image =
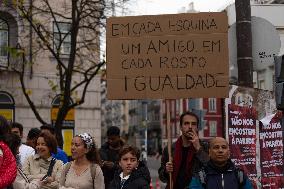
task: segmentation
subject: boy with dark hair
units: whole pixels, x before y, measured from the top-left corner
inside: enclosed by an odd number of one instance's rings
[[[116,172],[113,180],[110,185],[109,189],[147,189],[149,188],[151,179],[149,171],[145,164],[143,162],[139,162],[140,153],[138,149],[134,147],[128,145],[123,147],[119,153],[119,165],[121,169]]]
[[[19,152],[18,156],[20,161],[20,165],[23,165],[25,161],[27,158],[28,157],[35,154],[35,150],[31,147],[22,143],[19,148]],[[11,132],[19,136],[21,139],[22,141],[23,135],[23,125],[19,123],[15,122],[12,122],[11,125]]]
[[[115,171],[119,170],[118,160],[119,162],[119,152],[123,146],[124,144],[120,137],[120,130],[117,126],[112,126],[108,128],[107,133],[107,142],[102,145],[100,150],[100,154],[102,162],[102,168],[104,176],[105,180],[104,178],[106,188],[108,188],[108,187],[110,183],[113,179]]]
[[[54,157],[56,159],[61,160],[64,164],[68,162],[68,157],[66,153],[59,147],[57,147],[57,152],[55,155],[53,152],[52,157]],[[46,132],[52,135],[57,139],[56,136],[55,132],[55,128],[51,125],[49,124],[45,124],[40,127],[41,131],[42,132]]]

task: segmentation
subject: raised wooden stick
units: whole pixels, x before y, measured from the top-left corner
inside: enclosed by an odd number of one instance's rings
[[[170,100],[166,100],[166,104],[167,120],[167,126],[166,124],[167,134],[168,150],[169,163],[170,162],[172,162],[172,147],[171,149],[172,143],[171,129],[170,120]],[[169,189],[173,189],[173,185],[172,174],[170,171],[169,176]]]

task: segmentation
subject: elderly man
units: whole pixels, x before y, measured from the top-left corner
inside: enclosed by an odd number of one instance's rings
[[[198,125],[199,119],[194,113],[190,112],[184,112],[180,117],[180,127],[182,134],[178,139],[172,146],[173,158],[173,162],[169,161],[168,152],[166,147],[163,152],[161,161],[161,165],[158,171],[160,180],[168,183],[167,188],[169,188],[169,173],[172,173],[173,177],[173,189],[185,189],[190,181],[192,177],[192,173],[199,170],[200,167],[209,160],[208,154],[205,151],[202,144],[199,139],[198,132]]]
[[[207,165],[200,170],[193,178],[189,186],[190,189],[249,189],[253,189],[252,185],[248,178],[243,171],[235,167],[233,163],[230,159],[230,152],[228,143],[225,139],[220,137],[216,137],[210,141],[209,154],[210,160]]]

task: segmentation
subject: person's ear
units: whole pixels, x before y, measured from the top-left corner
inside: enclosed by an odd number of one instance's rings
[[[208,153],[210,159],[211,157],[211,149],[209,147]]]

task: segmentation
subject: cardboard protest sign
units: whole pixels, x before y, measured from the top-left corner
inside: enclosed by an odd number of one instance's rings
[[[269,118],[269,116],[261,120],[259,137],[260,141],[260,147],[261,151],[260,152],[261,172],[263,179],[262,178],[263,183],[262,188],[284,188],[284,180],[283,175],[284,177],[283,150],[283,133],[281,125],[281,119],[282,115],[279,111],[277,114],[272,114]]]
[[[229,114],[229,120],[228,129],[229,143],[231,154],[231,158],[235,165],[244,170],[246,174],[250,177],[257,177],[256,166],[256,119],[257,113],[255,108],[243,107],[231,104],[230,103],[228,108]]]
[[[228,24],[226,13],[188,13],[186,14],[160,15],[154,16],[118,17],[114,17],[107,19],[107,95],[108,99],[170,99],[194,97],[228,97],[228,69],[228,40],[227,36]]]

